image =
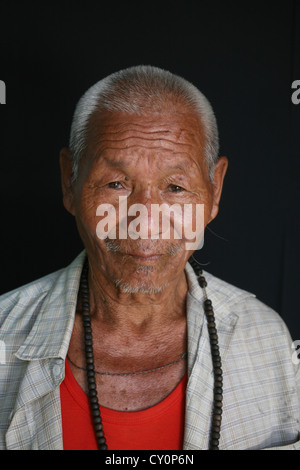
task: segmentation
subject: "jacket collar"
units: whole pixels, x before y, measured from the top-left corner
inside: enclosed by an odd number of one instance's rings
[[[18,350],[16,355],[19,359],[26,360],[33,360],[51,358],[58,358],[65,359],[68,350],[74,323],[79,285],[81,273],[86,254],[84,249],[68,267],[60,271],[45,299],[31,330],[22,345]]]

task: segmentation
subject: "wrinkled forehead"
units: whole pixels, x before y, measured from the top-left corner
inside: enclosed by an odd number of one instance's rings
[[[205,136],[203,126],[197,114],[184,109],[175,109],[159,112],[150,112],[143,115],[111,112],[99,113],[94,113],[91,118],[89,123],[87,135],[87,154],[92,157],[98,159],[102,156],[112,155],[116,155],[119,160],[126,154],[126,150],[141,150],[146,151],[157,150],[167,154],[180,155],[182,161],[186,155],[187,160],[202,161],[205,153]]]

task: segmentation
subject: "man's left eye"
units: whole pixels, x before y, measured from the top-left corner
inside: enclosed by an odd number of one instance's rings
[[[173,192],[180,192],[184,190],[182,187],[177,185],[171,184],[169,187],[172,193]]]
[[[122,184],[118,181],[116,181],[108,183],[108,187],[115,189],[120,189],[122,188]]]

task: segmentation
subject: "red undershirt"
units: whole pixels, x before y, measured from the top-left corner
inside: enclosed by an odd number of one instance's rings
[[[133,412],[116,411],[102,406],[100,408],[107,445],[109,450],[181,450],[183,445],[185,394],[187,379],[187,373],[174,390],[161,402],[147,409]],[[76,381],[71,371],[67,360],[65,378],[60,387],[62,416],[63,442],[64,450],[97,450],[88,398]]]

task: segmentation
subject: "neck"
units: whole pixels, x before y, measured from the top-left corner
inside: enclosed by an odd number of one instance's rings
[[[91,315],[95,324],[105,323],[108,326],[129,332],[144,332],[166,325],[170,325],[170,321],[179,321],[185,319],[185,312],[186,296],[188,288],[186,277],[184,271],[178,276],[169,282],[161,291],[154,293],[146,293],[140,292],[130,293],[122,291],[122,289],[109,280],[90,262],[89,277],[90,303]]]

